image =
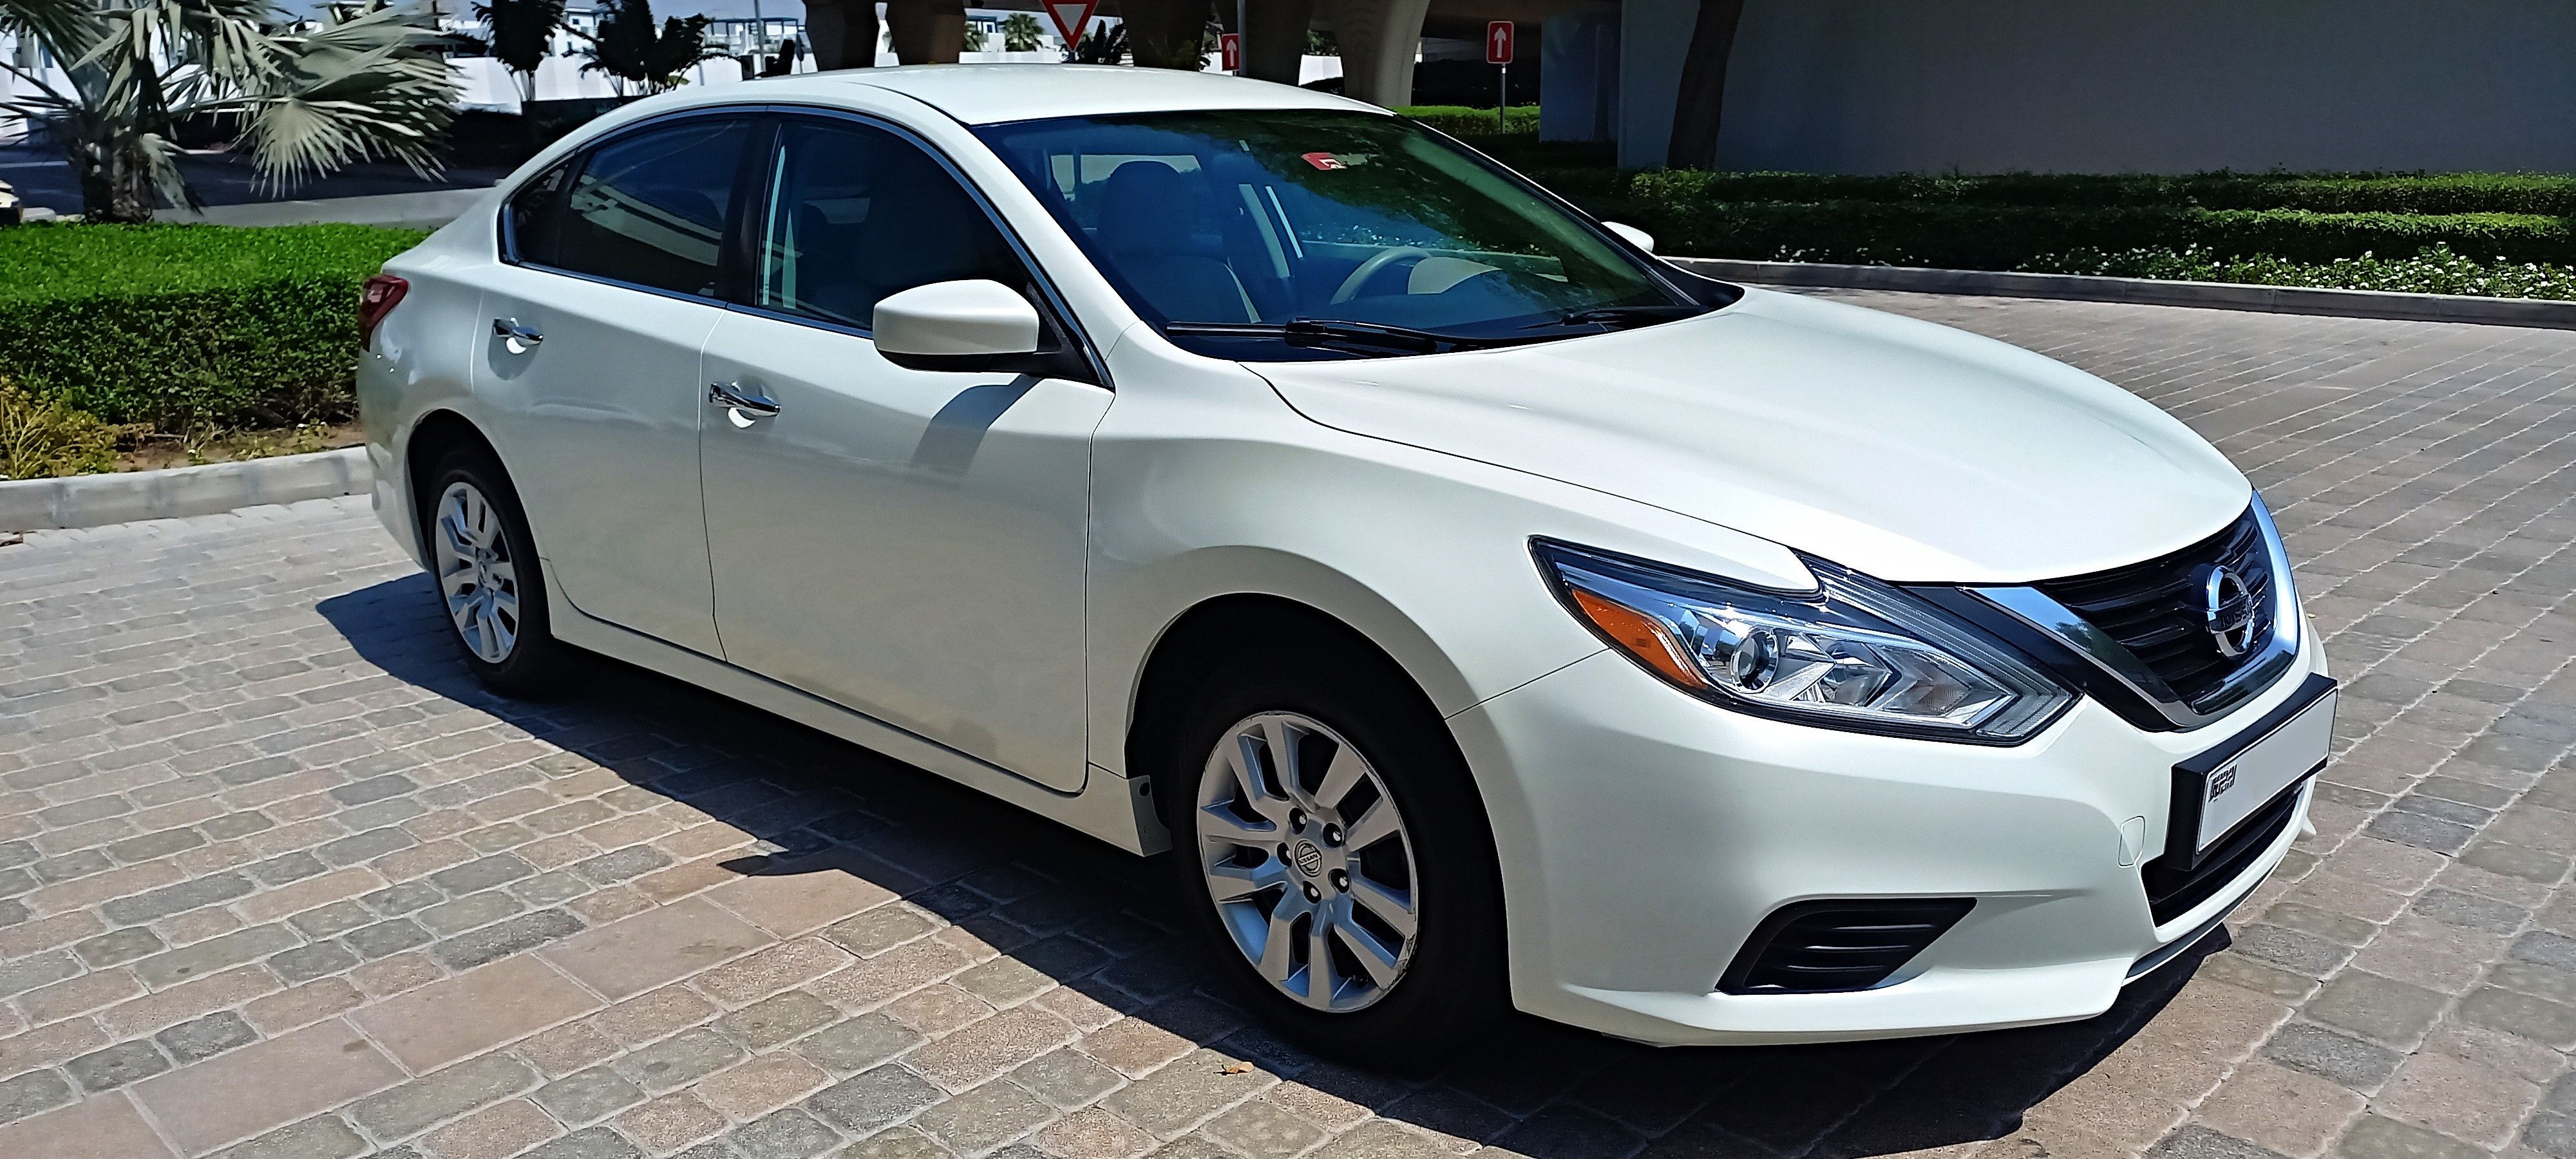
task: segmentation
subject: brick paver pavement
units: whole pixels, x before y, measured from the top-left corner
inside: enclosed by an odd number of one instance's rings
[[[924,775],[671,682],[604,665],[580,694],[545,705],[493,699],[465,678],[420,576],[352,500],[31,538],[0,557],[0,1155],[489,1156],[974,1156],[1405,1159],[1503,1149],[1542,1159],[1975,1152],[2002,1159],[2155,1153],[2159,1158],[2576,1156],[2576,896],[2565,885],[2576,846],[2576,647],[2576,334],[2083,304],[1846,294],[2024,343],[2126,383],[2210,434],[2263,484],[2291,537],[2303,587],[2348,691],[2311,838],[2233,924],[2233,947],[2146,978],[2102,1019],[2024,1031],[1823,1048],[1655,1051],[1534,1024],[1428,1082],[1319,1063],[1283,1047],[1197,986],[1146,866]]]

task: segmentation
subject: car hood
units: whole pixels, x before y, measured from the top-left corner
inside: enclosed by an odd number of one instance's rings
[[[2132,563],[2196,542],[2243,513],[2250,485],[2209,443],[2154,406],[2097,378],[2032,352],[1936,324],[1810,298],[1753,289],[1736,305],[1698,318],[1612,334],[1494,350],[1376,360],[1252,364],[1296,411],[1328,427],[1474,459],[1652,504],[1805,551],[1890,582],[2025,583]]]

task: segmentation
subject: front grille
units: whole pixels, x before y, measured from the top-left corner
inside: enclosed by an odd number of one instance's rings
[[[1837,992],[1867,989],[1884,981],[1968,913],[1974,903],[1969,899],[1823,901],[1795,903],[1773,912],[1755,930],[1719,982],[1720,991],[1732,994]]]
[[[2265,852],[2295,818],[2303,783],[2293,786],[2242,823],[2216,847],[2204,854],[2197,868],[2183,872],[2167,869],[2168,857],[2146,863],[2141,874],[2155,924],[2162,925],[2182,916],[2238,879]]]
[[[2234,525],[2192,546],[2146,562],[2036,585],[2038,589],[2123,645],[2185,702],[2205,712],[2230,676],[2263,659],[2274,625],[2274,575],[2261,527],[2250,508]],[[2252,638],[2257,644],[2236,657],[2224,656],[2208,628],[2200,569],[2206,565],[2224,566],[2243,580],[2254,616]]]

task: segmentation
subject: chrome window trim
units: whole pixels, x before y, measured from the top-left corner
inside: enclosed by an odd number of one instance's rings
[[[2266,646],[2217,688],[2205,710],[2186,701],[2118,641],[2034,586],[1970,586],[1963,590],[2060,643],[2153,708],[2178,730],[2194,730],[2227,716],[2251,696],[2269,686],[2290,669],[2300,649],[2301,617],[2291,568],[2284,543],[2258,492],[2248,507],[2257,524],[2272,575],[2273,629]]]

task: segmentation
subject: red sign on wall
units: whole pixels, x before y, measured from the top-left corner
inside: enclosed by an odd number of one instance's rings
[[[1515,38],[1515,24],[1509,21],[1494,21],[1489,23],[1485,39],[1486,63],[1497,65],[1508,65],[1513,59]]]
[[[1230,73],[1240,73],[1242,66],[1241,41],[1240,33],[1223,33],[1220,37],[1221,70]]]

